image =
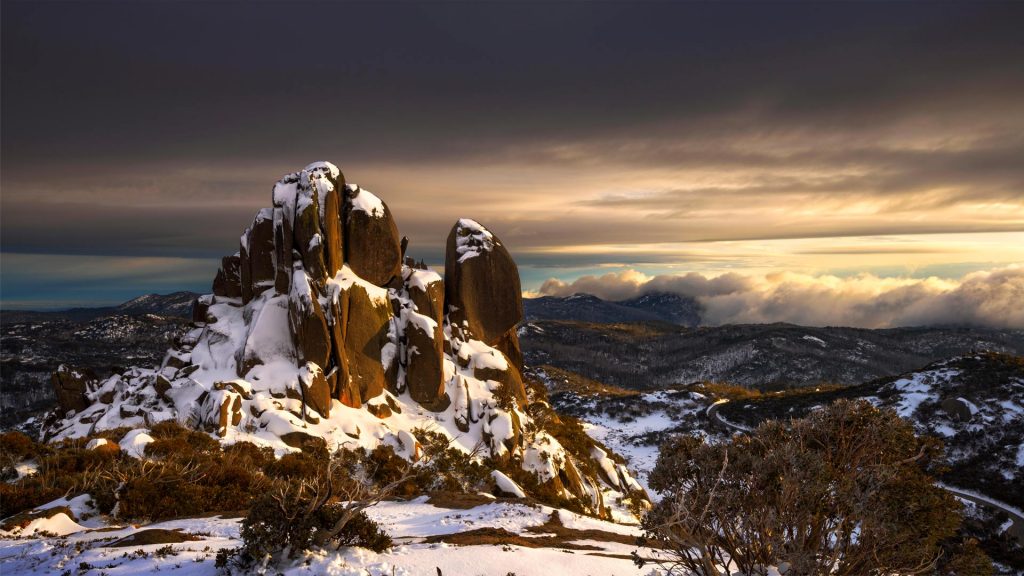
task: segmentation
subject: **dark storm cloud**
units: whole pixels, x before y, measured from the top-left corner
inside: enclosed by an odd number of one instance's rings
[[[4,253],[208,259],[235,251],[235,240],[280,175],[319,158],[338,162],[349,176],[387,199],[416,255],[436,263],[453,218],[464,215],[482,218],[531,266],[712,261],[717,256],[685,246],[672,253],[640,245],[631,255],[601,245],[891,234],[1021,231],[1024,143],[1024,46],[1019,33],[1024,7],[1012,4],[822,3],[818,4],[638,3],[497,4],[149,2],[98,3],[4,2],[2,8],[2,242]],[[819,212],[803,218],[762,218],[782,206],[819,206]],[[590,246],[588,251],[557,251],[566,246]],[[848,218],[854,204],[871,208]],[[749,256],[731,254],[737,265]]]
[[[1017,36],[1021,8],[1012,6],[720,5],[440,5],[232,3],[52,4],[7,2],[4,17],[4,93],[5,113],[4,153],[20,169],[73,160],[219,156],[306,157],[328,147],[356,160],[422,161],[471,154],[482,157],[510,146],[692,129],[719,134],[750,129],[749,120],[766,129],[805,126],[846,128],[881,123],[924,110],[964,113],[1011,108],[1022,86],[1021,74],[1007,74],[1006,63],[1024,54]]]

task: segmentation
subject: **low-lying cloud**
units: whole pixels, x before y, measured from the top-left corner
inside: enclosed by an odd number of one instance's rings
[[[600,276],[584,276],[570,283],[552,278],[543,283],[539,291],[542,295],[567,296],[576,293],[588,293],[610,300],[620,300],[652,292],[669,292],[695,298],[703,308],[702,322],[709,325],[784,322],[815,326],[846,326],[870,328],[929,325],[961,325],[1024,329],[1024,267],[1014,266],[970,273],[957,280],[935,278],[881,278],[867,273],[851,277],[817,276],[787,272],[756,276],[732,273],[715,276],[693,273],[677,276],[667,275],[651,276],[632,270]]]

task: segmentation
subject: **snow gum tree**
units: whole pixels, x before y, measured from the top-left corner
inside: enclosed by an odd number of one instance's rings
[[[662,549],[652,554],[669,573],[708,576],[725,574],[764,575],[774,566],[787,576],[831,574],[836,575],[939,574],[963,546],[950,545],[960,523],[959,503],[929,476],[941,463],[942,447],[936,440],[916,437],[911,426],[891,411],[877,409],[867,402],[840,401],[801,420],[766,422],[749,435],[738,435],[723,444],[709,444],[694,437],[678,437],[664,445],[649,484],[664,496],[643,521],[648,546]],[[982,554],[982,566],[989,565]]]

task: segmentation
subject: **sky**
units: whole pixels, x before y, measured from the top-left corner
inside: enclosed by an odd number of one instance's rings
[[[701,299],[713,321],[786,321],[881,326],[944,322],[1024,328],[1016,310],[1024,298],[1024,5],[1017,3],[586,2],[534,3],[19,2],[2,3],[2,65],[0,141],[0,306],[9,309],[111,304],[148,292],[207,291],[221,256],[237,251],[237,239],[280,176],[316,160],[329,160],[389,204],[414,256],[441,265],[447,232],[458,217],[473,217],[494,231],[516,257],[527,296],[588,291],[611,297],[666,288]],[[737,286],[726,306],[678,277]]]

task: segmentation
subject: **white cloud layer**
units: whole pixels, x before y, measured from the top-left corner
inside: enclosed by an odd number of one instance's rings
[[[1008,267],[970,273],[957,280],[934,278],[883,278],[868,273],[851,277],[817,276],[787,272],[756,276],[732,273],[712,277],[698,274],[648,276],[634,270],[597,276],[584,276],[570,283],[552,278],[540,287],[541,295],[566,296],[579,292],[593,294],[608,300],[620,300],[651,292],[671,292],[695,298],[703,307],[702,322],[709,325],[784,322],[815,326],[848,326],[870,328],[929,325],[965,325],[1024,329],[1024,266],[1013,265]]]

